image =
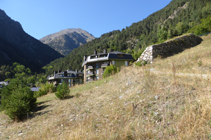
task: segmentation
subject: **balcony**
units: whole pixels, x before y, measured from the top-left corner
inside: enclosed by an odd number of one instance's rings
[[[87,73],[86,77],[94,76],[94,73],[92,72],[88,72],[90,73]]]
[[[89,82],[94,81],[93,79],[89,79],[85,82]]]
[[[94,69],[93,68],[93,66],[88,66],[88,69],[87,67],[86,71]]]
[[[105,67],[109,66],[109,63],[105,63],[107,64],[103,64],[102,63],[101,68],[105,68]]]

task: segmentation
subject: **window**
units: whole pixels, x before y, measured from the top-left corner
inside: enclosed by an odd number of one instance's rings
[[[112,64],[115,65],[115,61],[113,59]]]
[[[61,84],[63,81],[63,79],[61,79]]]
[[[69,79],[69,83],[71,83],[71,79]]]
[[[125,61],[125,66],[128,66],[128,61]]]
[[[97,74],[99,74],[99,70],[97,68],[96,73]]]
[[[99,78],[97,75],[96,77],[97,81]]]
[[[100,67],[99,66],[97,62],[96,64],[96,68]]]
[[[71,87],[71,84],[69,84],[69,87]]]
[[[122,54],[117,54],[118,57],[124,57],[124,55]]]

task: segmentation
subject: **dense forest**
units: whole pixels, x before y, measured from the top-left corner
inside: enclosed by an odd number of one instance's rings
[[[97,38],[83,45],[78,48],[73,50],[69,55],[64,58],[57,59],[43,68],[46,70],[46,74],[50,74],[55,70],[62,69],[60,70],[71,69],[81,69],[82,59],[84,55],[92,55],[95,48],[100,53],[105,48],[109,51],[119,51],[129,53],[133,55],[134,59],[137,59],[148,45],[158,43],[170,38],[181,35],[188,32],[192,32],[194,33],[196,29],[191,29],[201,24],[202,20],[208,17],[211,13],[211,0],[174,0],[164,8],[152,14],[145,19],[137,23],[133,23],[131,26],[121,30],[117,30],[104,34],[99,38]]]

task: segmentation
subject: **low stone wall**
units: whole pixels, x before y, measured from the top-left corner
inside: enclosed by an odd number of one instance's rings
[[[143,61],[152,62],[154,58],[159,57],[163,58],[174,55],[175,54],[183,51],[184,49],[193,47],[201,43],[202,39],[200,37],[196,36],[193,34],[186,34],[188,35],[181,36],[177,38],[173,39],[163,43],[159,44],[152,45],[147,47],[140,57],[137,61]]]

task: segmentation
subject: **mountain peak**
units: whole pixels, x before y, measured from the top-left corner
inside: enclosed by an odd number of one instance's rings
[[[82,28],[69,28],[62,30],[56,33],[51,34],[46,36],[39,40],[45,44],[47,44],[57,51],[59,52],[63,55],[68,55],[73,49],[78,47],[83,44],[84,44],[94,39],[95,37],[86,31],[81,29]]]

